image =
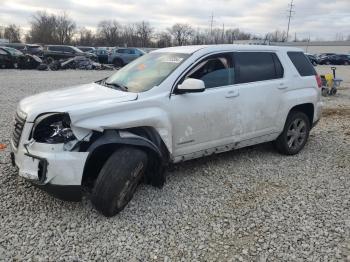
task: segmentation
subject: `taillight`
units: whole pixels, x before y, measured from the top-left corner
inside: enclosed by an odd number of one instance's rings
[[[319,88],[323,87],[322,86],[322,82],[321,77],[317,74],[316,73],[315,77]]]

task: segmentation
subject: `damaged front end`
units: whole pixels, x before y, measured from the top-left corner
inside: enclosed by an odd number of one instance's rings
[[[86,131],[82,139],[77,138],[72,130],[69,115],[65,113],[53,113],[43,114],[36,118],[35,123],[26,122],[25,117],[19,117],[17,112],[14,132],[11,140],[12,152],[11,157],[14,165],[18,167],[19,171],[19,175],[30,181],[35,185],[45,190],[55,196],[61,199],[66,200],[76,201],[80,200],[82,194],[81,189],[81,181],[85,163],[88,155],[86,152],[79,152],[78,145],[83,141],[88,141],[91,131]],[[83,133],[78,131],[78,138]]]

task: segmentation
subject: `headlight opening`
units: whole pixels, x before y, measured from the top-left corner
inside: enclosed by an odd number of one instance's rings
[[[60,113],[52,113],[50,114],[46,114],[39,117],[36,120],[33,128],[32,137],[37,142],[53,144],[66,143],[70,141],[75,140],[76,138],[73,133],[71,127],[71,121],[69,115],[65,113],[64,114]]]

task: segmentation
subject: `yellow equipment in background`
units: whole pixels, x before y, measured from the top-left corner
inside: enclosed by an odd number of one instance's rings
[[[331,70],[334,72],[323,75],[320,76],[322,81],[322,94],[323,96],[334,95],[337,93],[337,89],[340,85],[340,83],[344,80],[337,78],[336,77],[336,72],[335,74],[336,68],[337,67],[331,67]]]

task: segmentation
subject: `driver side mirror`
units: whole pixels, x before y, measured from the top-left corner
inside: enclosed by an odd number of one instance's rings
[[[184,80],[182,84],[178,85],[178,86],[176,90],[177,92],[175,93],[181,94],[195,92],[203,92],[205,89],[205,85],[204,81],[197,79],[192,78],[188,78]]]

